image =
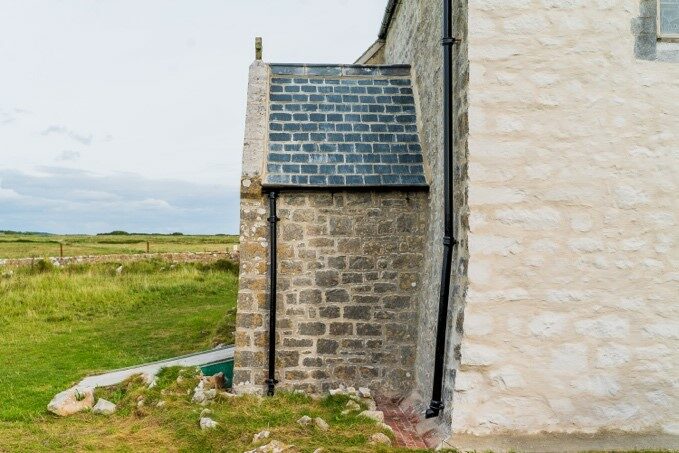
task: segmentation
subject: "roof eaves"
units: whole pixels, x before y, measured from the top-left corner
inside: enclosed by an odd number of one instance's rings
[[[382,40],[386,39],[391,23],[400,0],[388,0],[383,19],[378,36],[378,39]]]

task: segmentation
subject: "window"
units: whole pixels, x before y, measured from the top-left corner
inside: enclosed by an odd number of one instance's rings
[[[679,0],[658,0],[658,26],[657,26],[659,38],[679,39]]]

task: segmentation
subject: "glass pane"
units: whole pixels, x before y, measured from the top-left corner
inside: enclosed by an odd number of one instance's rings
[[[672,35],[679,36],[679,0],[660,0],[660,21],[659,19],[660,33],[663,36]]]

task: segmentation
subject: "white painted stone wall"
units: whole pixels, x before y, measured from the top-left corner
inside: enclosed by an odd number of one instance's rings
[[[636,59],[632,26],[649,2],[636,0],[469,0],[469,203],[470,213],[468,293],[466,304],[460,366],[454,395],[453,433],[473,435],[596,432],[615,430],[638,433],[679,434],[679,145],[679,64]]]

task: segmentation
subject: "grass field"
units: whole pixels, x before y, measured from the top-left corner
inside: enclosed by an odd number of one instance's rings
[[[198,383],[193,370],[168,369],[162,373],[155,388],[149,389],[137,379],[113,388],[97,390],[97,395],[118,403],[119,411],[110,418],[84,413],[65,418],[55,417],[45,410],[52,396],[90,374],[205,349],[217,344],[233,342],[237,280],[236,264],[224,261],[211,264],[181,264],[171,267],[163,261],[148,261],[126,264],[120,274],[116,273],[117,263],[55,267],[44,260],[35,266],[15,269],[13,275],[0,277],[0,451],[22,452],[45,451],[216,451],[239,452],[252,448],[252,435],[264,429],[270,430],[273,438],[297,446],[305,453],[323,445],[329,451],[403,451],[399,449],[368,446],[370,435],[381,430],[372,421],[352,415],[340,415],[348,399],[342,395],[317,401],[306,396],[281,392],[274,398],[245,397],[221,399],[209,407],[220,427],[208,432],[201,431],[198,425],[200,406],[190,401],[190,390]],[[329,432],[298,426],[294,421],[303,415],[323,417],[332,426]],[[139,396],[146,400],[143,408],[136,407]],[[180,371],[186,376],[181,383],[176,381]],[[155,407],[160,398],[166,403],[162,408]]]
[[[236,265],[229,262],[218,262],[210,265],[180,264],[172,267],[161,261],[145,261],[126,265],[119,276],[115,270],[118,264],[76,265],[55,269],[45,262],[41,266],[15,269],[12,277],[0,277],[0,421],[28,422],[45,413],[47,404],[53,395],[75,383],[88,374],[137,364],[209,348],[217,343],[231,343],[234,328],[237,285]]]
[[[238,236],[232,235],[205,235],[201,236],[191,235],[63,235],[10,233],[0,233],[0,259],[36,257],[51,257],[60,255],[60,244],[63,245],[64,256],[124,254],[146,253],[148,241],[151,253],[172,252],[224,252],[229,250],[233,245],[238,243]]]
[[[163,371],[157,380],[158,385],[150,390],[137,379],[111,389],[99,390],[96,394],[118,404],[118,413],[108,417],[82,413],[66,418],[46,417],[36,424],[0,423],[0,452],[3,448],[13,452],[54,451],[114,451],[137,452],[243,452],[267,443],[273,439],[296,446],[301,453],[310,453],[322,446],[325,452],[403,452],[411,450],[370,445],[369,440],[372,434],[385,431],[368,419],[357,416],[357,412],[347,415],[340,414],[348,400],[347,396],[333,396],[318,400],[303,395],[280,392],[273,398],[251,396],[220,398],[208,407],[212,412],[209,416],[219,424],[214,430],[201,431],[198,424],[202,407],[190,401],[190,394],[197,381],[192,370],[174,368]],[[322,418],[331,426],[327,432],[312,426],[302,427],[295,422],[303,415]],[[272,432],[269,439],[253,444],[253,435],[263,430]],[[183,381],[177,382],[178,373],[183,373]],[[145,400],[142,408],[137,405],[138,399]],[[161,400],[165,402],[163,408],[155,405]]]

